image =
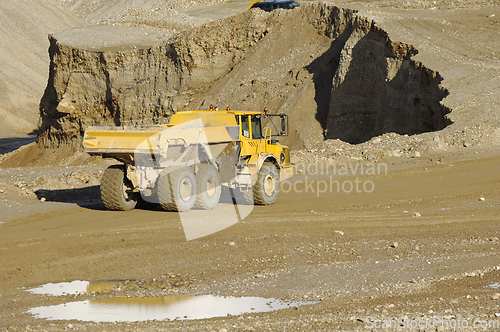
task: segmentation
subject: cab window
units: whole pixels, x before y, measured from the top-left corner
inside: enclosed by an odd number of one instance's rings
[[[250,137],[249,130],[249,125],[248,116],[241,116],[241,126],[242,134],[243,136],[248,138]]]

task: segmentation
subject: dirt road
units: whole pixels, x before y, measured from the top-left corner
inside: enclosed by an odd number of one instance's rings
[[[289,186],[283,186],[277,203],[266,207],[256,206],[250,216],[241,222],[218,233],[188,242],[185,238],[178,215],[157,210],[139,209],[129,212],[106,212],[97,199],[86,206],[52,210],[6,220],[0,226],[0,299],[2,328],[21,330],[31,328],[53,330],[70,327],[80,330],[216,330],[243,330],[286,329],[299,330],[362,329],[382,326],[376,322],[404,316],[408,321],[436,316],[453,321],[467,320],[470,328],[475,320],[499,320],[500,302],[494,299],[498,289],[484,287],[500,281],[499,237],[500,185],[500,154],[492,149],[486,153],[463,156],[404,159],[392,164],[391,160],[374,175],[358,173],[341,176],[339,171],[315,175],[314,167],[309,168],[310,174],[297,175]],[[72,321],[51,321],[36,319],[26,311],[32,307],[89,299],[115,298],[124,295],[145,297],[197,293],[317,301],[317,304],[272,312],[189,321],[154,321],[130,323],[95,323]],[[122,280],[121,287],[104,293],[57,297],[31,294],[22,289],[48,283],[75,280],[100,281]],[[341,189],[325,190],[323,182],[339,181]],[[350,183],[364,185],[369,192],[350,192]],[[357,166],[370,167],[368,162]]]

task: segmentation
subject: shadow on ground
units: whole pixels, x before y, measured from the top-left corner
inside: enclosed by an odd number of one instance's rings
[[[93,210],[98,210],[102,211],[107,210],[100,197],[100,186],[89,186],[89,187],[66,189],[58,189],[54,190],[40,189],[35,192],[38,200],[44,199],[47,202],[69,203],[76,204],[81,207]],[[237,191],[232,190],[230,191],[224,188],[219,203],[246,205],[251,205],[251,203],[246,201],[243,195]],[[137,205],[135,209],[155,211],[164,211],[157,201],[149,202],[141,198],[139,198]]]
[[[40,201],[43,197],[46,202],[73,203],[85,208],[95,210],[107,210],[100,197],[100,186],[89,186],[89,187],[66,189],[58,189],[54,190],[40,189],[35,192],[36,196]],[[150,210],[157,210],[162,208],[158,204],[150,203],[140,199],[135,209]]]
[[[99,186],[92,186],[88,187],[67,189],[58,189],[54,190],[40,189],[35,192],[36,195],[39,200],[43,199],[47,202],[72,203],[82,207],[88,208],[96,210],[106,210],[100,198],[100,191]]]
[[[36,141],[36,136],[31,136],[27,137],[18,137],[0,138],[0,154],[3,154],[8,153],[14,151],[20,147],[24,145],[26,145]]]

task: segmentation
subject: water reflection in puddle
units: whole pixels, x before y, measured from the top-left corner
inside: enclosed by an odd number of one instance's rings
[[[209,295],[180,295],[174,296],[147,298],[128,298],[124,297],[107,299],[80,301],[57,305],[32,308],[28,311],[37,317],[52,320],[74,320],[100,322],[118,322],[123,321],[130,322],[152,320],[188,320],[227,316],[253,312],[266,312],[312,304],[316,302],[286,302],[278,299],[257,297],[220,297]]]
[[[494,283],[483,287],[487,288],[496,289],[500,289],[500,282],[496,282]]]

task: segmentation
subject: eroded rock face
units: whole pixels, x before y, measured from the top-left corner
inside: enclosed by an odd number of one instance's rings
[[[350,35],[341,52],[339,63],[332,81],[332,92],[326,122],[325,138],[338,138],[349,143],[361,143],[381,134],[392,132],[410,135],[442,129],[452,122],[444,116],[451,111],[439,103],[449,93],[439,85],[443,79],[439,74],[410,59],[418,52],[410,45],[391,42],[385,31],[363,24]]]
[[[248,14],[239,16],[239,22],[228,22],[215,31],[212,25],[189,31],[158,45],[147,48],[118,51],[91,51],[65,45],[50,35],[50,75],[47,87],[40,104],[41,116],[39,131],[39,141],[46,146],[71,145],[78,146],[85,128],[91,125],[126,125],[160,123],[167,123],[172,112],[182,109],[193,96],[206,88],[215,80],[226,74],[235,63],[239,61],[252,45],[264,36],[264,32],[256,33]]]
[[[186,31],[154,46],[115,51],[85,50],[56,39],[57,35],[50,37],[50,76],[46,90],[40,104],[41,114],[38,140],[46,146],[70,145],[79,148],[84,130],[91,125],[123,125],[167,123],[172,112],[187,109],[206,109],[211,103],[223,110],[227,105],[234,109],[261,110],[265,105],[273,112],[289,113],[292,134],[285,142],[295,149],[321,141],[325,138],[337,138],[356,143],[389,131],[411,134],[443,128],[448,123],[444,116],[449,111],[439,103],[447,94],[440,86],[441,76],[410,59],[417,52],[409,45],[391,42],[386,33],[373,25],[371,21],[358,17],[353,11],[320,4],[314,4],[287,11],[281,10],[269,13],[253,10]]]

